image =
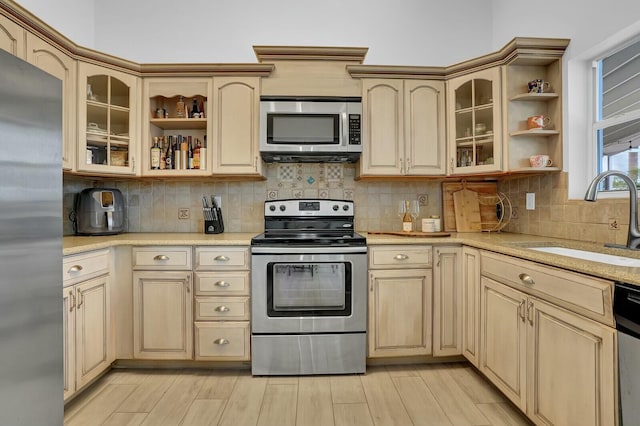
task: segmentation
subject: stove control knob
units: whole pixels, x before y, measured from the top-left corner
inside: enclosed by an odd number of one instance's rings
[[[349,210],[349,206],[350,205],[347,204],[343,205],[343,209],[344,211],[348,211]]]
[[[284,212],[286,210],[286,206],[284,205],[280,205],[279,207],[280,211]]]
[[[339,210],[339,206],[336,204],[337,205],[333,205],[332,209],[335,211],[338,211]]]
[[[273,212],[273,211],[277,210],[276,209],[275,205],[271,205],[269,208],[269,210]]]

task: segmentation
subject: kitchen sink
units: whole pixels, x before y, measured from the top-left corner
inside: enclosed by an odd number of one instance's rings
[[[529,249],[542,252],[581,259],[584,260],[604,263],[612,265],[628,267],[640,267],[640,259],[607,254],[583,250],[554,246],[546,246],[542,247],[526,247]]]

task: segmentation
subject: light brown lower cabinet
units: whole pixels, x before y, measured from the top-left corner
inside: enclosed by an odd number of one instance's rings
[[[462,298],[461,302],[462,318],[462,353],[466,359],[478,368],[478,363],[480,336],[480,250],[465,245],[462,249]]]
[[[192,271],[134,271],[133,276],[133,291],[134,359],[193,359],[193,316]]]
[[[111,322],[109,288],[109,275],[104,275],[74,285],[63,288],[63,339],[64,401],[68,400],[77,391],[89,383],[107,369],[114,360],[113,347],[113,337],[111,331]]]
[[[251,336],[250,263],[250,247],[209,246],[211,247],[195,247],[195,270],[194,274],[195,288],[194,331],[194,359],[200,361],[249,361],[251,356],[250,340]]]
[[[432,269],[405,269],[403,270],[371,270],[369,274],[369,302],[368,353],[369,357],[428,355],[432,354],[432,323],[431,319],[432,293]]]
[[[462,335],[463,331],[462,322],[463,317],[462,312],[463,308],[462,297],[462,270],[461,266],[462,248],[458,246],[435,246],[434,250],[433,273],[434,278],[433,289],[433,356],[450,356],[462,354]]]
[[[615,380],[616,362],[615,357],[616,337],[614,329],[519,291],[484,276],[481,279],[481,333],[480,370],[515,404],[523,410],[536,424],[551,425],[616,425]]]

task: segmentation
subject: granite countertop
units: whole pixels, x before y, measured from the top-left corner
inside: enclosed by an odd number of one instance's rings
[[[523,234],[503,233],[453,233],[447,237],[411,237],[360,233],[366,236],[368,245],[427,244],[441,245],[462,244],[474,247],[541,263],[614,281],[622,281],[640,286],[640,268],[618,266],[568,257],[531,250],[526,247],[536,245],[557,246],[597,252],[640,259],[640,251],[606,248],[601,244]],[[63,238],[63,255],[69,255],[109,247],[123,245],[137,246],[142,245],[237,245],[248,246],[255,233],[234,233],[212,234],[188,233],[130,233],[111,236],[69,236]]]

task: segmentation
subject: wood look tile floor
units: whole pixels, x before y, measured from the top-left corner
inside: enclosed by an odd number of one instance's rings
[[[65,426],[106,425],[110,426],[163,425],[204,426],[208,425],[259,426],[399,425],[528,425],[532,424],[472,367],[464,363],[368,367],[365,375],[281,377],[252,377],[249,370],[162,370],[114,369],[65,406]]]

